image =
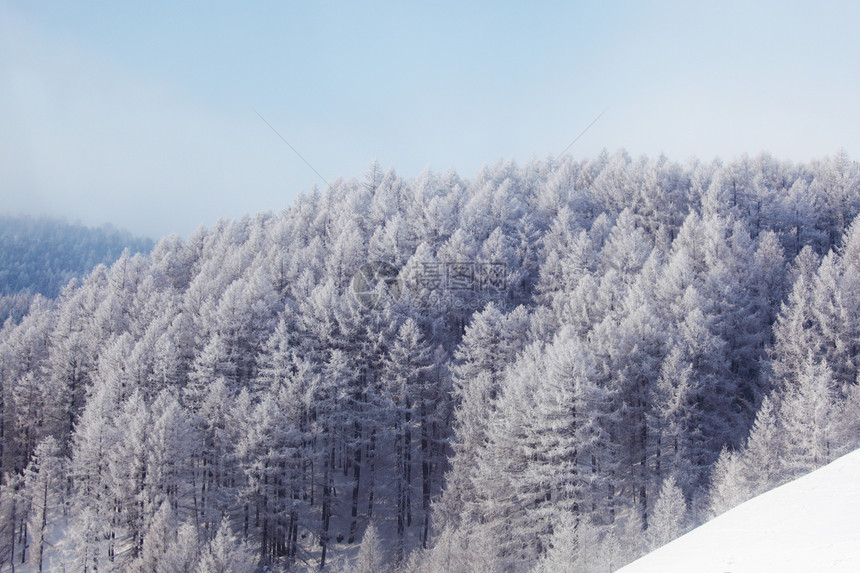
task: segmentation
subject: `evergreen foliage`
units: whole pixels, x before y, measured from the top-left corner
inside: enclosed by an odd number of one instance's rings
[[[803,165],[780,162],[765,154],[724,164],[637,159],[621,152],[579,162],[567,156],[520,167],[509,161],[486,167],[472,180],[429,172],[408,180],[372,165],[362,180],[338,180],[328,191],[305,194],[283,212],[221,222],[186,239],[163,238],[148,255],[117,254],[50,301],[38,295],[0,329],[0,464],[0,568],[15,562],[86,571],[289,571],[311,569],[434,571],[612,571],[706,518],[857,447],[860,424],[860,218],[860,169],[843,154]],[[356,298],[352,278],[368,263],[388,262],[396,272]]]

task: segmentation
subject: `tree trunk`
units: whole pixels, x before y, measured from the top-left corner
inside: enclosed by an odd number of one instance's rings
[[[354,439],[355,437],[355,450],[353,462],[353,484],[351,510],[351,519],[348,536],[348,543],[354,543],[357,524],[358,507],[360,487],[361,461],[362,446],[360,442],[361,434],[361,425],[355,421]]]
[[[420,409],[421,425],[421,445],[422,479],[422,525],[421,540],[422,548],[427,549],[427,539],[429,534],[430,490],[430,473],[431,475],[429,432],[426,416],[426,407],[422,396]]]

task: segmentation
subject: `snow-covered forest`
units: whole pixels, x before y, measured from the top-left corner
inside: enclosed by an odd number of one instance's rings
[[[8,321],[0,333],[2,484],[0,488],[0,559],[2,571],[303,571],[603,571],[616,569],[711,517],[860,446],[860,168],[844,152],[799,165],[762,154],[725,163],[638,158],[621,151],[580,161],[567,156],[528,163],[499,162],[470,179],[428,172],[407,180],[373,163],[365,174],[301,196],[281,214],[265,213],[162,239],[149,255],[127,254],[66,287],[57,301],[36,297],[21,322]]]

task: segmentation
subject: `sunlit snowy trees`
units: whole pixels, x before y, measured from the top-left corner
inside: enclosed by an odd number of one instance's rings
[[[303,194],[285,212],[222,221],[187,238],[165,237],[148,256],[125,254],[67,286],[56,300],[29,297],[22,315],[0,327],[0,454],[0,563],[79,571],[222,571],[331,569],[429,571],[607,570],[618,567],[708,517],[858,446],[860,333],[860,200],[858,166],[843,153],[807,164],[784,163],[766,154],[725,163],[633,158],[623,151],[578,162],[567,156],[519,165],[509,160],[485,167],[472,179],[427,171],[409,180],[373,164],[359,179],[336,179],[330,189]],[[391,265],[394,272],[357,298],[351,279],[367,263]]]

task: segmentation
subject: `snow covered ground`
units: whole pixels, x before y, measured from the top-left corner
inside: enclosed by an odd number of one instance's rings
[[[750,500],[621,569],[619,573],[683,572],[716,573],[770,572],[789,573],[860,571],[860,454],[860,449],[818,470]]]

